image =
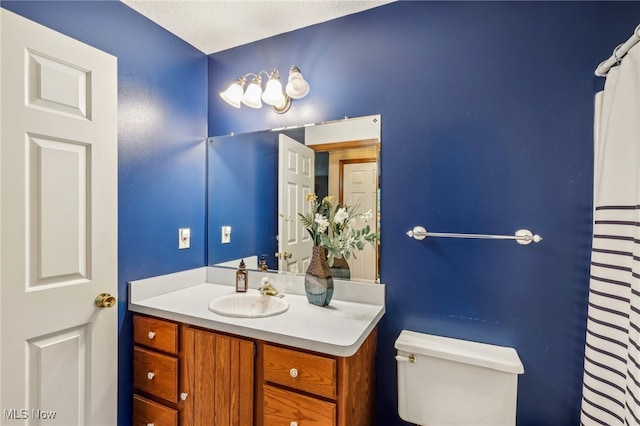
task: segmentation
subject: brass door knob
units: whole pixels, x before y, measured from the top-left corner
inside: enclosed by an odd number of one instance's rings
[[[278,252],[276,253],[275,254],[276,258],[281,259],[290,259],[292,256],[292,254],[287,252],[282,253]]]
[[[95,301],[95,305],[100,308],[108,308],[113,307],[116,303],[116,298],[108,293],[101,293],[96,297]]]

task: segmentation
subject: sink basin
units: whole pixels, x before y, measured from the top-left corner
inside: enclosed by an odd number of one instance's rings
[[[208,305],[208,309],[213,312],[220,315],[232,317],[249,318],[255,318],[266,317],[280,314],[288,310],[289,306],[288,302],[280,298],[272,296],[268,296],[256,293],[236,293],[228,295],[221,296],[212,300]]]

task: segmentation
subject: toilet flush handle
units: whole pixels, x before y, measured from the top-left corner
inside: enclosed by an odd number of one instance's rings
[[[417,362],[417,358],[415,354],[410,354],[407,356],[403,356],[399,355],[395,356],[396,361],[401,362],[408,362],[413,363]]]

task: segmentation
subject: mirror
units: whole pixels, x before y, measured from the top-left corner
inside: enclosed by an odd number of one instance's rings
[[[358,213],[364,213],[370,209],[374,215],[369,225],[379,230],[379,189],[380,114],[295,127],[221,136],[209,138],[207,146],[208,166],[208,249],[207,260],[209,265],[237,267],[242,258],[250,269],[258,269],[261,258],[269,269],[303,274],[306,269],[305,256],[301,254],[288,257],[289,253],[294,253],[288,243],[296,243],[306,238],[307,234],[295,214],[306,200],[302,193],[292,194],[291,184],[279,176],[279,162],[284,161],[284,170],[298,168],[312,174],[311,190],[307,185],[306,192],[316,192],[320,200],[327,195],[333,195],[336,201],[357,207]],[[379,246],[366,248],[349,259],[351,280],[377,281],[379,277]],[[280,139],[292,139],[296,145],[310,153],[314,159],[308,167],[302,163],[294,164],[298,154],[279,153]],[[310,255],[310,248],[300,251]]]

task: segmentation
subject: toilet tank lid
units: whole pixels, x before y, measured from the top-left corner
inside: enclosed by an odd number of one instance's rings
[[[433,335],[415,332],[403,329],[395,343],[395,349],[419,355],[424,355],[498,370],[509,373],[520,374],[524,373],[524,367],[515,349],[510,347],[506,347]]]

